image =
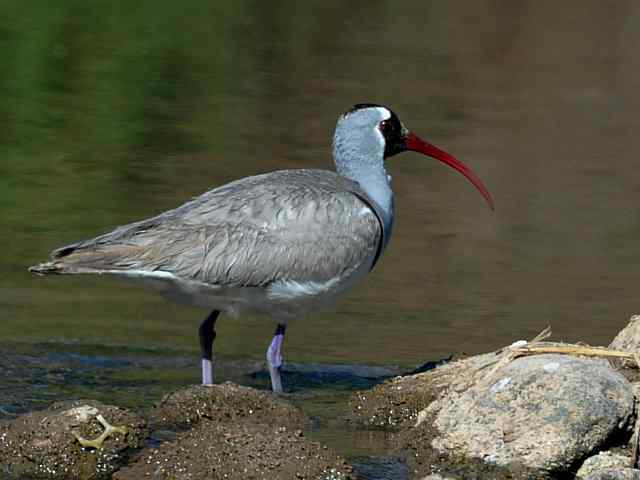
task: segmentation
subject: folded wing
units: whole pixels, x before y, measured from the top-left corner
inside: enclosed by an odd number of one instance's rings
[[[176,209],[146,220],[124,226],[99,237],[64,247],[53,252],[51,261],[32,268],[36,273],[126,273],[130,272],[167,273],[182,278],[219,286],[262,286],[280,280],[324,282],[345,275],[373,258],[380,247],[382,236],[381,224],[358,185],[330,171],[318,170],[285,170],[242,179],[210,191]]]

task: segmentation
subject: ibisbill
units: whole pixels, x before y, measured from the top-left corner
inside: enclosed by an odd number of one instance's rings
[[[283,361],[283,342],[288,322],[332,303],[367,274],[381,257],[393,232],[394,218],[394,196],[385,165],[387,159],[402,152],[413,151],[437,159],[462,173],[479,191],[493,210],[493,199],[482,181],[464,164],[451,155],[410,132],[390,108],[374,104],[357,104],[339,117],[332,142],[336,171],[314,169],[282,170],[243,178],[215,188],[180,206],[151,218],[119,227],[108,233],[52,251],[50,261],[29,268],[35,274],[106,274],[135,280],[159,290],[168,299],[201,307],[211,311],[199,327],[203,384],[213,384],[213,346],[216,320],[221,313],[238,316],[248,312],[263,314],[276,320],[277,327],[266,353],[273,391],[282,393],[281,368]]]

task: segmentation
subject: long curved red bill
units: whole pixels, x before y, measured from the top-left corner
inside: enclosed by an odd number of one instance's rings
[[[445,151],[421,139],[411,132],[405,138],[405,144],[407,149],[413,151],[418,152],[436,159],[450,166],[461,173],[478,189],[485,199],[490,208],[494,211],[494,204],[490,193],[478,176],[467,166]]]

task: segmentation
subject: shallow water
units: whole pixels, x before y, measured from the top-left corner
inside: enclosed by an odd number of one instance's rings
[[[91,345],[69,342],[63,343],[23,344],[5,344],[0,357],[0,377],[4,379],[0,393],[0,420],[11,420],[21,413],[45,407],[55,400],[97,398],[113,404],[130,408],[142,413],[166,393],[193,383],[191,377],[198,367],[197,359],[188,352],[175,350],[168,352],[150,348],[139,349],[116,346]],[[332,447],[351,460],[360,478],[380,480],[408,478],[408,470],[400,459],[384,454],[390,445],[387,433],[380,431],[363,431],[350,428],[337,419],[346,412],[343,408],[350,393],[358,389],[366,389],[403,371],[396,367],[314,364],[289,364],[282,371],[288,387],[285,398],[303,409],[314,420],[310,438]],[[261,362],[244,359],[224,359],[217,364],[216,372],[220,378],[262,389],[270,387],[269,376]],[[150,447],[159,445],[153,434],[149,441]]]
[[[0,379],[2,409],[30,408],[61,397],[83,395],[126,405],[145,405],[172,388],[198,380],[196,327],[205,312],[167,304],[150,293],[105,278],[32,278],[25,267],[45,258],[50,249],[169,209],[210,188],[239,177],[280,168],[331,167],[330,139],[337,114],[362,100],[389,104],[411,129],[466,161],[484,180],[496,200],[496,212],[488,211],[480,196],[457,172],[412,153],[390,159],[398,210],[394,238],[374,273],[333,311],[290,324],[285,355],[294,364],[394,366],[405,368],[454,353],[487,351],[553,326],[555,338],[606,345],[637,308],[640,215],[636,207],[639,190],[640,65],[635,47],[640,39],[640,6],[633,1],[503,2],[354,2],[347,11],[341,2],[237,2],[229,3],[148,1],[132,5],[67,0],[58,2],[4,2],[0,7],[0,96],[0,233],[0,341],[8,370]],[[260,384],[262,378],[245,379],[250,363],[260,367],[273,324],[253,318],[220,322],[216,350],[222,364],[217,378]],[[331,413],[331,394],[359,386],[355,376],[340,386],[330,374],[314,381],[295,376],[291,388],[318,394]],[[299,400],[311,411],[319,410],[315,394]],[[340,444],[342,433],[318,432]]]

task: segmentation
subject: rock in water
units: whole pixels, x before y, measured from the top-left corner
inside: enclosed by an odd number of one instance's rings
[[[606,361],[548,354],[517,359],[493,374],[489,381],[480,381],[462,393],[452,392],[432,404],[428,410],[435,414],[433,426],[437,432],[431,447],[443,454],[480,459],[486,463],[500,466],[519,465],[536,470],[550,472],[566,472],[579,460],[620,432],[627,434],[633,410],[634,398],[631,386],[624,377],[612,369]]]
[[[0,469],[7,478],[81,479],[86,480],[111,478],[111,474],[123,465],[131,454],[142,446],[147,435],[146,424],[141,418],[126,409],[102,404],[93,400],[57,402],[46,410],[29,413],[0,425]],[[102,437],[101,448],[83,448],[76,437],[92,440]],[[112,435],[105,437],[103,421],[119,428]]]
[[[262,391],[249,387],[237,385],[231,382],[226,382],[212,386],[195,385],[168,394],[153,408],[149,415],[152,428],[178,430],[193,427],[202,420],[218,422],[238,422],[247,420],[253,423],[260,423],[269,424],[274,422],[281,426],[286,426],[291,429],[302,429],[310,426],[310,420],[299,410],[283,399],[266,391]]]
[[[135,461],[115,474],[113,480],[136,480],[146,478],[161,480],[190,480],[197,479],[220,480],[271,479],[342,480],[354,479],[351,467],[340,457],[329,449],[307,438],[302,431],[310,426],[310,421],[302,412],[281,398],[270,393],[226,382],[221,385],[188,387],[166,396],[151,412],[150,423],[171,439],[162,443],[156,448],[148,448],[142,451]],[[176,432],[171,436],[166,434],[168,429]]]
[[[308,439],[302,431],[261,424],[237,423],[220,423],[204,420],[188,431],[179,433],[175,440],[161,444],[159,448],[148,449],[131,465],[122,469],[113,476],[113,480],[137,480],[147,478],[162,480],[190,480],[194,479],[223,480],[269,479],[344,480],[355,479],[345,461],[319,444]]]

